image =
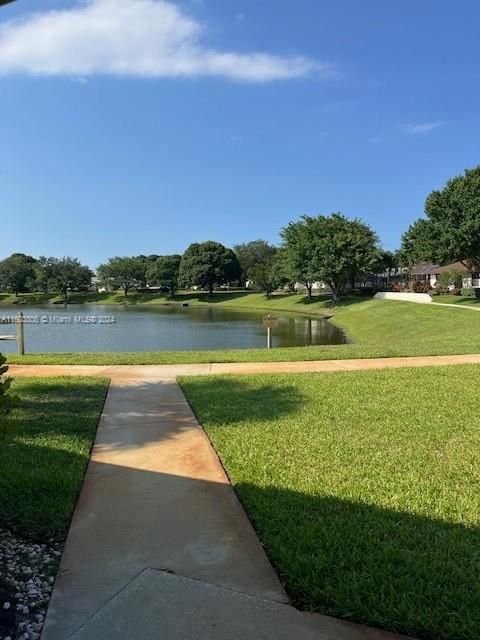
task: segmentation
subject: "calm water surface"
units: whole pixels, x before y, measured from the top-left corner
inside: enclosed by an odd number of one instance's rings
[[[179,305],[148,307],[93,305],[49,305],[32,307],[0,306],[0,322],[14,318],[20,309],[26,318],[25,331],[26,351],[31,353],[64,352],[91,352],[199,350],[253,348],[266,347],[266,330],[262,325],[263,312],[241,311],[199,306],[183,307]],[[279,326],[273,329],[273,347],[333,344],[341,344],[348,341],[344,333],[333,324],[323,319],[283,314],[278,314]],[[16,343],[7,341],[0,341],[0,351],[9,352],[16,350]],[[11,324],[0,324],[0,335],[15,334],[15,326]]]

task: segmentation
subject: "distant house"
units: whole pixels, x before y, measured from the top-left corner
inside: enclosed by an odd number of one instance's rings
[[[435,265],[431,263],[427,263],[423,262],[413,266],[410,271],[411,279],[417,282],[425,282],[429,284],[433,287],[436,286],[436,282],[438,273],[441,268],[439,265]]]
[[[472,271],[461,262],[453,263],[441,266],[430,263],[420,263],[414,266],[411,270],[411,276],[414,281],[428,282],[433,289],[437,286],[438,277],[441,273],[448,272],[462,272],[462,286],[467,287],[480,288],[480,273]]]

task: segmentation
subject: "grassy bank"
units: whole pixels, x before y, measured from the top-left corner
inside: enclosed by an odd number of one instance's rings
[[[63,537],[66,533],[89,457],[108,384],[106,380],[85,378],[25,378],[14,381],[13,392],[18,398],[18,406],[6,420],[12,432],[0,446],[0,527],[11,527],[27,538],[42,540],[52,537]]]
[[[480,420],[477,409],[478,366],[326,374],[199,378],[184,378],[180,383],[221,458],[291,598],[301,607],[425,638],[457,640],[477,640],[480,635],[480,591],[478,587],[478,551],[480,544]]]
[[[318,304],[325,304],[330,297],[326,295],[315,296],[312,302],[300,294],[274,294],[269,300],[262,294],[245,291],[229,292],[215,292],[212,296],[204,292],[184,293],[180,292],[173,298],[165,294],[155,294],[131,292],[126,299],[122,292],[107,292],[103,293],[87,292],[74,292],[69,294],[68,305],[90,304],[101,305],[162,305],[183,304],[207,306],[211,305],[255,309],[289,310],[298,313],[315,313]],[[50,304],[64,306],[64,298],[56,293],[45,294],[41,293],[25,294],[12,294],[0,293],[0,305],[14,305],[19,307]],[[438,303],[475,306],[480,303],[480,299],[450,295],[439,295],[433,297],[433,301]]]
[[[393,301],[383,301],[361,298],[347,298],[333,308],[327,298],[316,299],[310,304],[305,296],[287,295],[275,296],[268,300],[262,294],[236,294],[217,294],[207,303],[208,296],[187,297],[189,304],[208,304],[240,309],[255,309],[278,314],[285,312],[306,313],[313,316],[329,311],[333,313],[332,321],[346,332],[354,343],[347,345],[281,348],[268,351],[264,349],[255,349],[220,351],[190,351],[139,353],[98,353],[27,355],[21,358],[14,354],[8,355],[9,363],[42,364],[175,364],[197,362],[239,362],[311,360],[475,353],[480,351],[480,314],[470,311]],[[181,302],[187,300],[181,296],[177,301]]]
[[[275,294],[268,299],[262,294],[245,291],[225,292],[216,292],[211,296],[205,292],[193,292],[186,293],[180,292],[172,298],[166,294],[156,294],[131,292],[126,299],[122,292],[107,292],[103,293],[85,292],[76,292],[69,294],[68,305],[88,304],[109,305],[170,305],[174,304],[205,305],[236,307],[255,309],[260,307],[290,309],[299,312],[307,305],[314,310],[317,302],[325,302],[330,296],[317,296],[311,304],[305,296],[294,294]],[[0,305],[32,306],[38,304],[48,304],[63,305],[64,301],[62,297],[57,294],[44,294],[40,293],[15,295],[6,293],[0,295]]]
[[[466,305],[475,307],[479,305],[480,299],[470,297],[466,297],[451,295],[441,295],[432,297],[434,302],[449,304],[454,304],[462,306]]]

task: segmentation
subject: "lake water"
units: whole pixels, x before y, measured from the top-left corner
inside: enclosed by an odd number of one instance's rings
[[[172,305],[166,306],[154,306],[74,305],[67,307],[57,305],[31,307],[0,306],[0,322],[11,321],[20,309],[25,317],[25,341],[27,353],[67,352],[101,352],[203,350],[251,348],[261,348],[266,346],[266,330],[262,325],[262,318],[266,313],[210,307]],[[337,344],[348,342],[344,333],[333,324],[323,319],[296,315],[278,314],[279,327],[273,328],[273,347]],[[16,342],[0,341],[0,351],[6,353],[16,351]],[[15,334],[15,325],[2,323],[0,327],[0,335]]]

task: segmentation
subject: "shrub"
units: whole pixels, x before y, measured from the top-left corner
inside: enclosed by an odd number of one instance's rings
[[[406,289],[407,288],[404,282],[393,282],[391,285],[391,291],[398,292],[404,292]]]
[[[411,285],[411,290],[416,293],[429,293],[431,288],[430,284],[428,282],[414,281]]]
[[[461,289],[459,288],[452,288],[454,289],[450,289],[449,293],[452,295],[459,296],[460,296],[461,292]]]
[[[476,293],[474,288],[472,287],[463,287],[461,290],[461,294],[463,297],[474,298],[476,297]]]
[[[437,281],[441,287],[448,288],[454,286],[452,287],[461,289],[464,273],[464,272],[457,270],[453,270],[440,273],[437,278]]]
[[[13,399],[9,392],[11,387],[12,379],[6,376],[8,368],[5,364],[6,358],[0,353],[0,439],[4,437],[7,432],[7,426],[5,422],[2,418],[10,411]]]
[[[429,293],[432,295],[445,295],[449,293],[450,292],[448,288],[449,287],[445,287],[437,285],[432,289],[433,290]]]

